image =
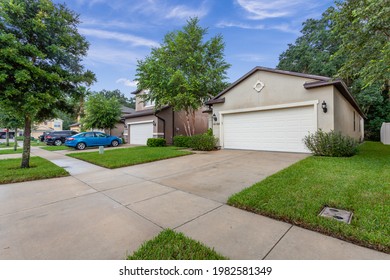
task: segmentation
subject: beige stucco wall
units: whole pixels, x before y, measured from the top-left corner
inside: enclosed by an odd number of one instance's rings
[[[220,97],[225,99],[225,103],[213,105],[213,112],[218,118],[217,122],[213,121],[213,131],[215,136],[219,138],[220,124],[219,125],[220,118],[219,113],[224,111],[268,106],[302,102],[309,101],[318,101],[317,112],[317,127],[325,131],[329,131],[334,129],[334,116],[333,112],[334,108],[333,90],[333,86],[328,86],[306,90],[303,86],[305,82],[312,82],[316,80],[305,78],[263,71],[257,71]],[[259,93],[252,87],[259,81],[264,82],[264,87]],[[329,111],[326,113],[322,112],[321,103],[325,100]]]
[[[50,131],[59,131],[63,130],[63,120],[61,119],[51,119],[53,120],[48,120],[41,123],[35,124],[31,133],[31,136],[36,138],[43,134],[43,132]],[[56,123],[59,126],[55,126]]]
[[[334,130],[340,132],[344,135],[350,136],[358,140],[363,140],[364,136],[364,119],[360,115],[353,107],[335,87],[334,90],[334,97],[335,115],[334,113],[335,119],[335,126]]]

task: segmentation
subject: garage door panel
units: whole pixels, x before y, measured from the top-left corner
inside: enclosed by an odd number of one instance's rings
[[[241,113],[231,114],[224,115],[223,124],[223,142],[224,148],[241,149],[266,150],[275,151],[298,152],[308,152],[302,140],[308,133],[316,131],[316,125],[314,122],[314,106],[305,107],[282,109]]]
[[[148,137],[149,138],[153,138],[153,124],[151,121],[150,123],[146,123],[130,124],[130,144],[146,145]]]

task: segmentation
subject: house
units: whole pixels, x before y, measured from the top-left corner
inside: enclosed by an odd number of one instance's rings
[[[37,138],[45,132],[50,131],[59,131],[63,130],[63,120],[61,119],[53,119],[45,121],[44,121],[40,123],[34,124],[33,127],[31,134],[32,137]]]
[[[320,129],[326,131],[335,130],[359,140],[364,140],[364,114],[342,80],[333,80],[327,77],[285,71],[261,67],[256,67],[206,103],[210,107],[213,120],[212,126],[214,135],[219,138],[219,146],[226,149],[241,149],[288,152],[309,152],[302,141],[305,136]]]
[[[94,131],[101,131],[117,137],[127,137],[127,133],[125,125],[123,121],[122,120],[123,116],[126,115],[134,113],[136,111],[132,108],[131,108],[121,105],[121,118],[118,122],[113,129],[100,130],[98,129],[91,129]],[[81,126],[80,117],[78,117],[76,123],[70,125],[70,130],[81,132]]]
[[[157,111],[155,110],[153,102],[144,102],[141,95],[148,94],[148,90],[138,90],[134,92],[136,99],[136,107],[135,112],[124,116],[124,121],[127,128],[127,143],[132,144],[145,145],[148,138],[165,138],[168,144],[172,144],[174,135],[186,135],[184,127],[185,117],[185,112],[174,112],[171,106],[167,106]],[[208,121],[209,115],[206,113],[202,113],[202,109],[195,112],[195,134],[198,134],[206,132],[208,127]]]

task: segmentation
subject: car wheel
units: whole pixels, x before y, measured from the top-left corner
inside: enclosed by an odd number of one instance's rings
[[[77,144],[76,147],[78,150],[84,150],[86,148],[86,144],[82,142],[81,142]]]
[[[58,139],[54,141],[54,145],[57,146],[61,146],[62,145],[62,141]]]
[[[114,140],[111,142],[111,146],[113,147],[117,147],[119,144],[120,143],[116,140]]]

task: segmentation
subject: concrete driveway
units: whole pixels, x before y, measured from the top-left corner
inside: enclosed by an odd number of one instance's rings
[[[305,157],[305,154],[276,153],[226,150],[203,153],[130,167],[110,170],[67,157],[60,153],[46,151],[34,148],[33,153],[50,160],[66,169],[73,175],[69,177],[3,185],[0,185],[0,259],[122,259],[135,250],[144,242],[154,237],[164,228],[172,228],[206,244],[231,259],[387,259],[388,255],[364,248],[288,224],[227,206],[225,202],[230,195]]]

